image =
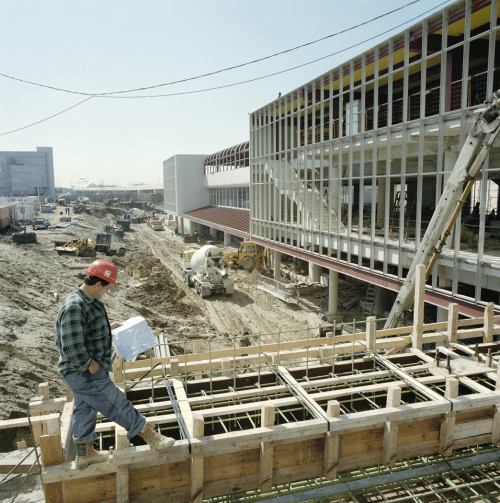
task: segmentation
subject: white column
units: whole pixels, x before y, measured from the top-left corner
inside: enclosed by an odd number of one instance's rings
[[[311,262],[309,262],[309,279],[311,282],[315,282],[319,283],[320,282],[321,268],[320,266]]]
[[[211,227],[210,230],[210,234],[212,237],[216,237],[217,233],[217,229]]]
[[[274,268],[274,279],[278,281],[280,281],[281,277],[281,254],[282,253],[277,250],[273,250]]]
[[[190,235],[193,236],[194,236],[195,227],[195,223],[191,220],[189,221],[189,225]]]
[[[232,235],[230,233],[226,232],[224,232],[224,246],[231,246],[232,239]]]
[[[176,215],[174,218],[175,222],[175,228],[178,228],[179,219]]]
[[[182,218],[180,218],[180,226],[179,233],[182,237],[184,234],[184,219]]]
[[[328,311],[329,317],[334,316],[338,314],[338,271],[329,270],[329,292]]]

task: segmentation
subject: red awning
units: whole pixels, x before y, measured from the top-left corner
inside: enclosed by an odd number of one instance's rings
[[[250,211],[247,209],[233,208],[217,206],[206,206],[201,208],[187,212],[181,215],[182,217],[202,224],[211,227],[245,238],[249,238],[250,223]]]

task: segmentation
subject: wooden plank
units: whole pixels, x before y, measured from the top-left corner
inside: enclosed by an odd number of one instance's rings
[[[398,376],[406,382],[410,383],[414,388],[422,392],[425,396],[430,397],[435,400],[441,400],[442,396],[436,392],[425,386],[419,382],[419,381],[400,369],[386,358],[379,355],[375,355],[377,360],[385,366],[394,374]]]
[[[181,381],[177,379],[172,379],[173,385],[178,403],[179,408],[183,418],[190,437],[194,436],[193,435],[193,417],[191,409],[185,392],[184,387]]]
[[[190,501],[193,503],[202,503],[203,499],[204,467],[204,455],[203,451],[199,451],[192,454],[191,459],[190,490]],[[203,417],[196,413],[192,413],[192,438],[204,438],[204,422]]]
[[[441,425],[439,443],[439,451],[442,455],[449,456],[452,454],[455,433],[456,411],[449,411],[446,415]],[[446,378],[446,383],[445,398],[454,398],[458,397],[459,380],[454,377]]]
[[[40,446],[42,454],[43,464],[46,467],[58,465],[61,463],[61,454],[59,436],[57,435],[42,435],[40,439]],[[63,500],[62,482],[57,482],[55,483],[44,483],[45,502],[49,503],[63,503],[64,499]]]
[[[500,445],[500,405],[499,407],[498,405],[494,407],[494,414],[492,422],[491,437],[491,442],[496,445]]]
[[[66,397],[60,397],[62,398],[57,398],[45,400],[41,401],[42,400],[32,401],[30,403],[30,409],[31,413],[45,413],[59,411],[63,409],[67,401]]]
[[[18,428],[23,427],[29,427],[29,421],[27,417],[25,418],[20,418],[0,421],[0,429]],[[45,423],[51,419],[55,418],[59,418],[59,414],[47,414],[49,415],[37,416],[31,417],[31,421],[32,425],[40,425]]]
[[[398,436],[398,421],[390,421],[385,423],[382,455],[383,463],[388,467],[394,466],[396,460],[396,456]],[[401,389],[398,385],[389,385],[386,406],[389,407],[399,407],[401,403]]]
[[[66,461],[69,453],[72,440],[72,429],[73,409],[74,405],[73,402],[67,402],[64,407],[63,411],[60,418],[61,444],[62,460]]]
[[[289,383],[293,385],[294,389],[308,405],[314,414],[316,419],[326,418],[326,413],[302,387],[289,372],[285,367],[279,365],[278,370],[285,376]]]
[[[338,432],[327,432],[325,439],[324,466],[324,477],[328,480],[333,480],[337,478],[337,471],[340,453],[340,436]],[[340,417],[340,403],[335,400],[328,401],[327,414],[328,418]]]
[[[117,467],[116,476],[116,499],[117,503],[127,503],[129,500],[129,469],[127,465],[121,465]],[[129,442],[126,430],[118,424],[115,429],[115,446],[116,450],[123,450],[129,448]]]
[[[273,481],[273,442],[262,442],[260,445],[260,473],[259,488],[262,493],[268,493],[272,491]],[[275,414],[275,406],[271,403],[262,404],[261,411],[261,426],[265,428],[274,426]]]

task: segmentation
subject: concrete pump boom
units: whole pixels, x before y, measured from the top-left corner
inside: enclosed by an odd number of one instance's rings
[[[416,274],[417,266],[422,264],[427,266],[426,273],[427,278],[436,262],[478,174],[500,130],[500,89],[486,101],[486,109],[478,113],[454,167],[449,177],[424,236],[421,241],[412,264],[385,324],[385,329],[401,326],[405,320],[405,313],[412,309],[414,301]],[[462,191],[464,182],[468,182],[466,188]],[[488,140],[483,142],[488,134]]]

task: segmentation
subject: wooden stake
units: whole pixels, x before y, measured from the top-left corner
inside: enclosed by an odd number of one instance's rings
[[[457,303],[450,303],[449,306],[448,317],[447,336],[449,342],[456,339],[458,327],[458,323],[459,307]]]
[[[484,326],[483,330],[484,332],[484,336],[483,340],[486,342],[493,342],[494,315],[494,304],[495,303],[491,302],[486,305],[484,312]]]
[[[172,377],[176,377],[179,376],[179,360],[177,359],[174,359],[170,360],[170,373]]]
[[[192,454],[191,461],[191,470],[190,493],[191,496],[190,501],[193,503],[202,503],[203,499],[203,474],[204,456],[203,452],[197,452]],[[204,438],[204,420],[201,415],[194,413],[192,415],[192,434],[193,438]]]
[[[424,314],[425,280],[426,265],[421,264],[417,266],[415,292],[414,315],[414,321],[412,337],[412,344],[414,348],[421,350],[422,348]]]
[[[121,465],[117,467],[116,484],[116,499],[117,503],[127,503],[129,500],[129,472],[128,465]],[[123,450],[128,448],[130,444],[128,439],[126,430],[122,427],[116,424],[115,431],[115,446],[116,450]]]
[[[447,413],[441,424],[439,442],[439,453],[446,456],[452,455],[453,451],[454,436],[455,432],[456,412],[452,411]],[[459,381],[456,377],[450,377],[446,379],[446,383],[445,398],[454,398],[458,397]]]
[[[366,346],[367,352],[374,352],[376,348],[376,317],[372,316],[367,317],[366,330]]]
[[[113,363],[113,379],[115,384],[118,383],[123,383],[123,368],[122,364],[124,359],[120,356],[121,357],[117,357]]]
[[[324,475],[327,480],[334,480],[337,476],[337,471],[340,449],[340,435],[336,432],[327,432],[325,440],[324,465]],[[328,402],[327,411],[327,418],[340,417],[340,403],[336,400],[332,400]]]
[[[42,435],[40,438],[40,446],[42,454],[42,458],[44,467],[54,466],[61,464],[61,455],[60,444],[58,435]],[[54,483],[44,484],[45,501],[52,503],[62,503],[64,502],[62,487],[62,482],[56,482]]]
[[[382,456],[383,463],[388,467],[394,466],[396,460],[396,456],[398,435],[398,427],[399,423],[395,421],[385,423]],[[401,405],[401,388],[397,385],[389,385],[386,406],[387,408],[398,407]]]
[[[230,376],[232,372],[232,370],[231,359],[227,358],[225,358],[221,360],[222,370],[222,375],[225,376]]]
[[[73,393],[71,389],[68,385],[69,384],[65,383],[66,389],[66,401],[68,402],[72,402],[73,400]]]
[[[273,463],[274,457],[273,446],[273,442],[262,442],[260,445],[261,448],[260,453],[260,474],[259,487],[262,493],[268,493],[272,491],[273,479]],[[270,427],[274,425],[275,413],[275,406],[271,403],[267,403],[262,406],[261,411],[261,427]]]

